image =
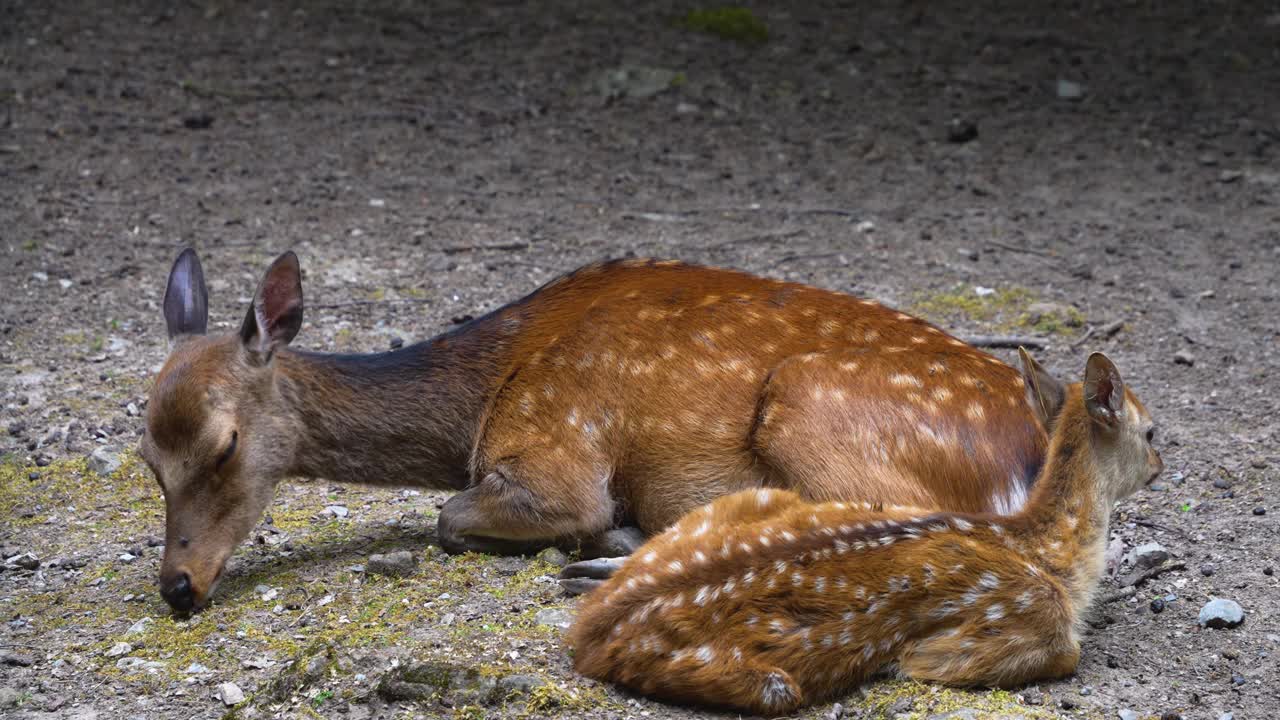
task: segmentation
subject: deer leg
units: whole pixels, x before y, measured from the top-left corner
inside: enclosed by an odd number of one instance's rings
[[[575,462],[564,456],[540,452],[532,452],[520,457],[510,457],[479,475],[481,480],[450,498],[440,513],[438,531],[441,547],[450,552],[528,553],[555,543],[558,539],[598,536],[613,523],[613,502],[608,493],[608,473],[601,470],[603,464],[584,460]]]

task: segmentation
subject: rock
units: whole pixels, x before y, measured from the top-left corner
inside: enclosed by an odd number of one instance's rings
[[[947,141],[953,143],[966,143],[977,139],[978,135],[978,128],[975,122],[967,119],[958,118],[954,118],[947,123]]]
[[[1118,711],[1117,715],[1120,720],[1140,720],[1139,714],[1129,709],[1122,709]]]
[[[553,547],[548,547],[537,554],[536,559],[540,560],[555,567],[563,567],[568,564],[568,557],[560,549]]]
[[[1231,488],[1232,484],[1230,480],[1223,477],[1213,479],[1212,486],[1217,489],[1227,490]]]
[[[837,702],[833,704],[830,710],[826,716],[825,720],[843,720],[845,714],[845,710],[842,704]]]
[[[144,617],[132,624],[125,633],[127,635],[133,635],[140,634],[146,631],[153,622],[153,619],[149,617]]]
[[[29,667],[35,664],[35,658],[29,655],[5,651],[0,651],[0,665],[4,665],[18,667]]]
[[[1200,566],[1199,570],[1202,576],[1207,577],[1211,576],[1215,573],[1216,567],[1211,563],[1205,563]]]
[[[1044,696],[1042,691],[1037,688],[1030,688],[1024,692],[1023,697],[1024,701],[1027,705],[1036,706],[1044,705]]]
[[[1199,624],[1204,627],[1219,629],[1238,627],[1244,620],[1244,611],[1238,603],[1232,600],[1215,598],[1201,608],[1198,618]]]
[[[186,674],[197,674],[209,672],[209,668],[199,663],[194,662],[182,671]]]
[[[562,630],[567,630],[572,624],[574,619],[574,615],[570,610],[559,608],[544,608],[536,613],[535,618],[535,622],[540,625],[556,627]]]
[[[245,696],[242,690],[234,683],[229,682],[218,685],[216,691],[216,695],[226,707],[232,707],[244,701]]]
[[[535,689],[545,684],[543,679],[534,675],[514,674],[498,679],[496,690],[504,695],[504,700],[509,699],[514,695],[528,695]]]
[[[1268,462],[1266,458],[1258,457],[1251,460],[1251,466],[1255,469],[1266,469],[1268,466]]]
[[[1169,553],[1158,543],[1153,542],[1141,545],[1135,548],[1132,552],[1131,556],[1135,565],[1139,568],[1150,568],[1155,567],[1163,563],[1169,559]]]
[[[1267,510],[1264,506],[1257,506],[1252,511],[1253,515],[1258,516],[1262,516],[1266,514]]]
[[[122,657],[116,663],[116,667],[122,670],[135,672],[142,671],[154,672],[164,668],[164,662],[149,660],[137,657]]]
[[[1244,177],[1244,173],[1239,170],[1224,169],[1219,174],[1219,182],[1226,184],[1233,183]]]
[[[649,98],[679,85],[683,74],[670,69],[630,64],[600,71],[588,81],[588,90],[602,99],[605,103],[624,98]]]
[[[398,551],[386,554],[375,554],[368,557],[366,564],[366,573],[396,577],[405,577],[413,574],[417,566],[417,562],[410,551]]]
[[[389,340],[389,345],[390,349],[398,349],[404,346],[404,339],[398,336],[394,336]]]
[[[1195,362],[1194,356],[1189,352],[1185,350],[1180,350],[1174,353],[1173,358],[1173,363],[1189,366],[1194,366]]]
[[[1073,81],[1062,79],[1058,79],[1056,87],[1056,94],[1059,99],[1070,100],[1074,101],[1082,99],[1085,93],[1082,85]]]
[[[338,518],[346,518],[350,512],[347,507],[339,505],[331,505],[324,508],[320,514]]]
[[[89,468],[97,474],[104,477],[112,474],[118,470],[123,463],[119,452],[104,446],[95,448],[87,458]]]
[[[40,565],[40,561],[37,556],[30,552],[26,552],[9,559],[7,563],[26,570],[34,570],[38,569]]]
[[[1154,598],[1149,605],[1151,611],[1156,614],[1162,613],[1166,605],[1165,601],[1161,598]]]
[[[389,672],[379,681],[376,691],[386,701],[420,701],[456,707],[467,705],[491,705],[503,702],[511,692],[531,683],[541,684],[542,680],[528,676],[513,675],[499,678],[474,668],[437,661],[429,661],[403,666]]]
[[[884,713],[891,718],[905,715],[913,710],[915,706],[915,700],[910,697],[903,697],[893,702]]]
[[[25,693],[21,692],[15,688],[4,687],[0,687],[0,708],[17,708],[25,699]]]
[[[123,642],[119,642],[114,645],[103,654],[109,658],[119,657],[132,652],[133,648],[129,643]]]

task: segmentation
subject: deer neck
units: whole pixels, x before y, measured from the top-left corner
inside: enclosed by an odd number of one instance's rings
[[[340,482],[460,489],[466,486],[468,462],[484,407],[501,370],[501,349],[507,344],[495,338],[492,343],[462,334],[438,338],[390,352],[369,354],[333,354],[281,351],[276,359],[278,386],[294,420],[297,433],[292,474]]]
[[[1015,524],[1020,529],[1024,545],[1046,570],[1059,578],[1068,588],[1077,612],[1083,611],[1089,604],[1103,572],[1105,549],[1108,539],[1112,501],[1101,489],[1109,486],[1108,479],[1099,476],[1106,466],[1096,458],[1089,417],[1084,409],[1077,386],[1074,395],[1069,395],[1056,431],[1051,439],[1044,467],[1026,507]]]

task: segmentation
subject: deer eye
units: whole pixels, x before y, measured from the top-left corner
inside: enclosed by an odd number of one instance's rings
[[[1146,435],[1146,439],[1148,443],[1152,443],[1155,435],[1155,428],[1153,427],[1147,430]]]
[[[215,464],[215,470],[221,469],[219,468],[232,457],[237,447],[238,435],[238,431],[233,431],[231,441],[229,445],[218,458]]]

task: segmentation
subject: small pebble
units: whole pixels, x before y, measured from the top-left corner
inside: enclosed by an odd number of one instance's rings
[[[232,707],[244,701],[245,697],[243,692],[236,684],[228,682],[222,684],[217,687],[217,695],[226,707]]]
[[[1208,577],[1212,576],[1215,572],[1215,566],[1211,563],[1205,563],[1200,566],[1199,570],[1202,576]]]
[[[978,127],[973,121],[960,118],[953,118],[947,125],[947,138],[948,142],[960,144],[969,142],[978,138]]]
[[[404,342],[403,338],[397,336],[392,338],[391,339],[389,345],[391,349],[398,349],[404,346]]]
[[[1253,515],[1258,516],[1262,516],[1266,514],[1267,510],[1264,506],[1258,506],[1253,509]]]
[[[1152,612],[1158,614],[1162,612],[1165,608],[1165,601],[1161,598],[1155,598],[1150,602],[1149,606]]]
[[[1219,489],[1225,490],[1231,488],[1231,483],[1229,479],[1223,478],[1215,478],[1212,484],[1214,488]]]
[[[1117,714],[1120,720],[1139,720],[1140,716],[1135,712],[1129,709],[1120,709]]]
[[[1242,686],[1246,684],[1246,679],[1241,675],[1237,673],[1233,673],[1232,678],[1232,683],[1237,686]]]
[[[1194,366],[1195,362],[1195,357],[1189,352],[1184,350],[1180,350],[1174,353],[1173,358],[1173,363],[1189,366]]]
[[[1203,627],[1219,629],[1238,627],[1244,620],[1244,611],[1237,602],[1227,599],[1215,598],[1203,606],[1198,615],[1198,622]]]
[[[1266,576],[1273,576],[1274,572],[1274,567],[1268,566],[1263,568],[1263,574]]]

